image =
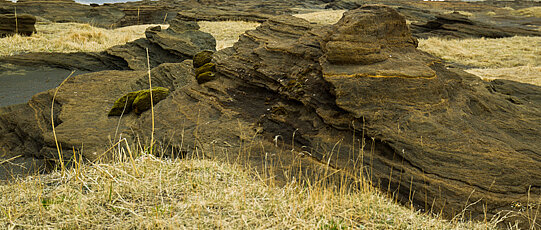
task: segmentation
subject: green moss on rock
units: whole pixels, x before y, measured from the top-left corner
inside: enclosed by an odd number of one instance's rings
[[[198,53],[193,57],[193,64],[194,68],[198,68],[208,63],[212,60],[212,56],[214,53],[214,52],[209,50],[205,50]]]
[[[107,116],[118,116],[122,115],[122,113],[126,114],[133,110],[134,110],[136,114],[140,114],[146,110],[150,109],[150,90],[146,89],[148,90],[143,90],[131,92],[128,93],[116,101]],[[152,96],[154,105],[167,97],[169,93],[169,89],[162,87],[157,87],[152,89]]]
[[[113,103],[114,104],[110,111],[109,110],[108,116],[118,116],[122,115],[122,113],[126,114],[130,112],[132,109],[132,105],[139,92],[140,91],[134,91],[136,92],[131,92],[126,94]]]
[[[138,93],[138,94],[134,101],[133,100],[132,108],[136,114],[140,114],[145,111],[151,108],[150,91],[151,90],[143,90]],[[152,89],[152,101],[154,105],[167,97],[169,93],[169,89],[162,87],[157,87]]]
[[[201,84],[215,79],[215,74],[213,72],[207,71],[209,72],[205,72],[198,75],[196,77],[198,83]]]
[[[207,63],[202,66],[196,69],[195,71],[195,75],[197,76],[203,73],[208,72],[216,72],[216,64],[212,63]]]

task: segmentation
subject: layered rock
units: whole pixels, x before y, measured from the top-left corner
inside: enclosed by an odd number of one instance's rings
[[[469,38],[474,37],[478,38],[482,37],[489,38],[499,38],[517,36],[541,36],[541,32],[533,30],[523,29],[515,27],[507,27],[491,25],[469,19],[468,17],[457,12],[452,12],[454,13],[446,14],[436,15],[434,19],[424,23],[413,23],[411,27],[416,36],[422,38],[435,37],[433,36],[452,38]]]
[[[210,34],[200,31],[197,22],[187,22],[176,19],[171,21],[171,26],[163,31],[160,26],[148,28],[145,33],[146,38],[142,38],[126,44],[112,47],[103,52],[93,53],[78,52],[74,53],[32,53],[5,57],[0,61],[20,65],[41,65],[50,66],[67,69],[75,69],[87,71],[116,70],[143,70],[147,69],[147,48],[151,68],[155,67],[162,63],[175,63],[180,62],[186,59],[190,59],[197,53],[203,50],[216,50],[216,41]]]
[[[174,64],[162,64],[152,70],[152,85],[169,88],[172,93],[154,107],[154,120],[149,112],[109,118],[107,113],[116,100],[127,93],[147,87],[146,73],[133,71],[110,71],[79,75],[66,82],[58,92],[53,119],[58,140],[67,160],[74,149],[81,151],[87,159],[92,160],[108,156],[107,148],[121,136],[133,141],[150,141],[152,119],[155,123],[154,138],[167,154],[178,155],[189,153],[225,160],[239,160],[257,168],[259,172],[272,172],[273,178],[284,181],[303,174],[319,181],[342,176],[354,184],[363,183],[361,177],[405,203],[411,203],[417,208],[453,217],[464,210],[464,216],[480,220],[513,211],[520,211],[521,215],[504,220],[529,225],[526,217],[533,216],[541,198],[541,121],[541,87],[509,81],[486,82],[461,70],[446,68],[437,58],[416,49],[417,43],[406,25],[405,19],[393,9],[377,5],[369,5],[347,12],[336,25],[316,26],[304,20],[287,16],[273,17],[254,30],[246,32],[234,46],[214,53],[215,79],[199,84],[195,80],[193,63],[189,60]],[[37,95],[26,105],[0,109],[0,145],[8,158],[16,154],[54,161],[58,160],[50,119],[53,90]],[[518,203],[531,207],[524,210],[512,210],[511,205]]]
[[[13,14],[0,14],[0,37],[2,37],[17,34],[29,36],[36,32],[35,26],[36,20],[34,16],[26,14],[19,15]]]
[[[493,38],[497,38],[515,36],[541,36],[536,27],[531,27],[528,25],[539,25],[540,21],[539,18],[531,17],[522,17],[513,13],[508,8],[518,9],[536,6],[540,4],[529,1],[512,1],[503,3],[503,1],[406,1],[381,0],[335,0],[324,6],[329,9],[354,9],[363,5],[377,3],[385,4],[394,8],[404,15],[409,21],[413,22],[411,26],[413,35],[418,38],[436,37],[457,38],[478,38],[482,37]],[[441,13],[444,12],[467,12],[468,16],[462,15],[458,13]]]
[[[275,0],[271,2],[260,0],[249,1],[241,0],[230,1],[212,0],[205,1],[193,0],[175,1],[177,0],[142,1],[99,5],[95,4],[89,5],[80,4],[70,0],[56,1],[26,0],[17,2],[17,10],[21,13],[26,13],[41,17],[53,22],[70,22],[89,23],[93,25],[106,28],[144,24],[162,24],[171,20],[176,16],[178,12],[186,12],[185,16],[190,15],[200,20],[206,19],[215,20],[235,20],[264,21],[269,15],[278,14],[290,14],[294,12],[291,8],[310,8],[317,7],[323,1],[315,0],[289,1],[290,0]],[[11,2],[7,2],[0,7],[0,13],[5,9],[10,12],[14,9],[15,4]]]
[[[389,8],[378,6],[367,6],[348,12],[335,26],[312,28],[307,22],[284,17],[271,19],[256,30],[247,32],[231,50],[223,51],[223,59],[217,53],[218,77],[230,79],[241,79],[253,87],[235,87],[225,90],[231,98],[223,97],[223,103],[235,107],[235,111],[244,115],[242,111],[258,111],[260,115],[252,115],[253,122],[260,125],[269,139],[279,135],[287,139],[296,139],[295,144],[319,161],[354,174],[359,171],[359,164],[364,164],[363,172],[375,185],[396,195],[401,201],[410,202],[422,209],[434,211],[452,217],[463,210],[480,220],[486,211],[490,217],[502,210],[509,210],[513,201],[537,207],[540,196],[541,166],[539,139],[541,134],[539,87],[515,82],[485,82],[460,70],[446,68],[435,58],[416,49],[416,42],[407,29],[404,18]]]

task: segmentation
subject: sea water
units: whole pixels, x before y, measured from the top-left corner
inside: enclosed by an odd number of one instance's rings
[[[18,66],[10,64],[0,64],[0,85],[0,107],[17,104],[26,103],[33,95],[56,87],[66,78],[70,75],[71,71],[62,69],[47,67],[32,67]],[[77,71],[73,74],[76,75],[86,73],[86,71]]]

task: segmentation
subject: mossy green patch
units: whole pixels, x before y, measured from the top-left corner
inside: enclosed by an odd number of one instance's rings
[[[143,90],[138,93],[138,94],[134,101],[133,100],[132,108],[136,114],[140,114],[145,111],[151,108],[150,91],[151,90]],[[169,93],[169,89],[162,87],[157,87],[152,89],[152,101],[154,105],[167,97]]]
[[[209,72],[205,72],[198,75],[196,77],[198,83],[201,84],[215,79],[215,74],[213,72],[207,71]]]
[[[130,111],[134,110],[136,114],[140,114],[145,111],[150,109],[150,89],[131,92],[126,94],[116,101],[107,116],[118,116],[129,113]],[[154,105],[167,97],[169,93],[169,89],[162,87],[157,87],[152,89],[152,99]]]
[[[123,113],[127,114],[128,113],[132,110],[132,105],[139,92],[140,91],[136,91],[134,92],[130,92],[126,94],[120,98],[116,101],[111,109],[108,114],[108,116],[119,116]]]
[[[216,64],[212,63],[207,63],[202,66],[196,69],[195,71],[195,75],[197,76],[203,73],[208,72],[216,72]]]
[[[208,63],[212,60],[212,56],[214,53],[214,52],[209,50],[205,50],[198,53],[193,57],[193,64],[194,68],[198,68]]]

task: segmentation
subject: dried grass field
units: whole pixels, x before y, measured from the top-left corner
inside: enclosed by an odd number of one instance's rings
[[[272,181],[272,176],[265,177],[251,169],[239,166],[238,162],[221,162],[213,160],[189,159],[165,159],[155,157],[140,149],[134,152],[136,160],[131,160],[118,151],[115,162],[80,164],[45,175],[37,175],[0,183],[0,228],[5,229],[227,229],[495,229],[503,217],[497,217],[480,222],[463,222],[463,217],[459,215],[451,221],[398,205],[393,199],[364,184],[358,189],[338,189],[315,182],[303,183],[294,180],[283,186],[276,186]],[[502,39],[475,39],[453,40],[432,39],[420,40],[419,48],[447,61],[473,67],[466,71],[487,79],[502,78],[541,85],[541,38],[514,37]],[[37,26],[38,33],[30,37],[13,36],[0,39],[0,56],[12,55],[29,52],[78,52],[99,51],[143,37],[147,25],[108,30],[81,24],[68,23],[64,24],[41,24]],[[244,31],[258,27],[257,23],[227,21],[223,22],[200,22],[201,30],[212,34],[217,40],[217,48],[221,49],[232,45]],[[324,11],[297,16],[319,24],[335,23],[344,11]]]
[[[80,164],[68,170],[59,171],[43,176],[34,176],[0,185],[0,228],[45,229],[350,229],[495,229],[500,219],[496,218],[482,223],[462,222],[462,215],[451,221],[427,215],[399,205],[384,195],[366,185],[359,189],[341,189],[316,183],[300,183],[292,181],[284,186],[277,186],[272,183],[271,175],[266,178],[252,170],[241,167],[234,163],[194,159],[161,159],[141,151],[134,162],[119,160],[113,163]]]

